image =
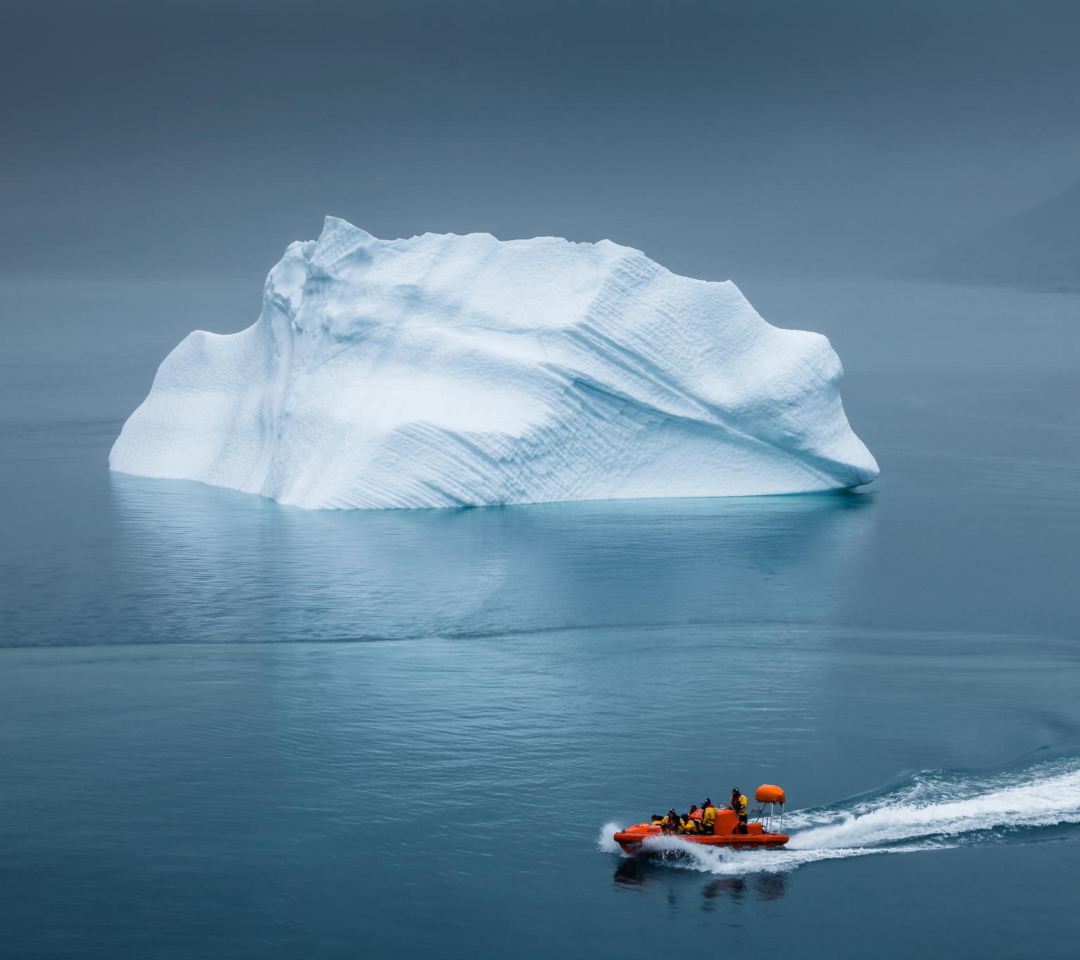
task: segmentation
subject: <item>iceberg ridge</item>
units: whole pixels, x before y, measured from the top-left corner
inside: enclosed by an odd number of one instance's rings
[[[144,476],[202,481],[309,508],[447,507],[591,499],[778,494],[849,488],[872,481],[879,471],[873,457],[849,427],[838,393],[843,369],[825,336],[776,328],[762,320],[732,282],[704,282],[674,275],[638,251],[611,242],[575,243],[559,238],[501,241],[488,234],[422,236],[385,242],[337,218],[328,218],[319,240],[292,243],[267,278],[260,317],[237,335],[192,332],[161,364],[148,397],[128,419],[110,454],[111,470]]]

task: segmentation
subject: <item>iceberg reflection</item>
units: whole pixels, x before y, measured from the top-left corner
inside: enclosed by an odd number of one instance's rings
[[[873,495],[831,494],[765,498],[602,501],[454,510],[308,511],[193,482],[152,480],[113,474],[112,485],[117,534],[114,561],[126,615],[113,625],[124,634],[112,642],[349,640],[498,634],[578,627],[746,621],[820,622],[830,616],[873,523]]]

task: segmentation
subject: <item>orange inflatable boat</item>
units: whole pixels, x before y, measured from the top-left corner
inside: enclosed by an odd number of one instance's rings
[[[664,848],[651,849],[643,843],[648,837],[676,836],[682,841],[710,847],[759,848],[779,848],[788,842],[789,836],[782,832],[784,804],[786,797],[782,788],[771,785],[762,785],[755,793],[756,806],[750,811],[745,834],[736,832],[738,825],[738,816],[732,809],[722,809],[717,813],[713,834],[664,834],[662,828],[647,822],[633,825],[615,833],[613,838],[627,854],[664,853]]]

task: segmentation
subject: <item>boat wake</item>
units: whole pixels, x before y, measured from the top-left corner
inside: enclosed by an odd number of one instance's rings
[[[902,784],[870,796],[791,813],[785,818],[784,829],[792,838],[782,850],[741,850],[704,847],[670,836],[648,838],[644,845],[675,866],[723,876],[789,871],[811,862],[877,854],[901,854],[951,848],[976,843],[1047,839],[1047,828],[1080,824],[1080,759],[1046,763],[1019,772],[976,778],[938,771],[919,774]],[[600,838],[601,850],[620,851],[610,836],[619,826],[609,823]]]

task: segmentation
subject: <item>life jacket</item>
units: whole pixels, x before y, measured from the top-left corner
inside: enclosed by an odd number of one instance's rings
[[[688,817],[680,821],[680,831],[686,834],[696,834],[698,831],[698,824],[692,817]]]
[[[741,795],[737,798],[733,797],[731,803],[732,808],[738,815],[742,816],[746,814],[748,801],[745,795]]]
[[[709,805],[704,808],[702,812],[702,819],[705,824],[711,824],[714,822],[718,812],[715,806]]]

